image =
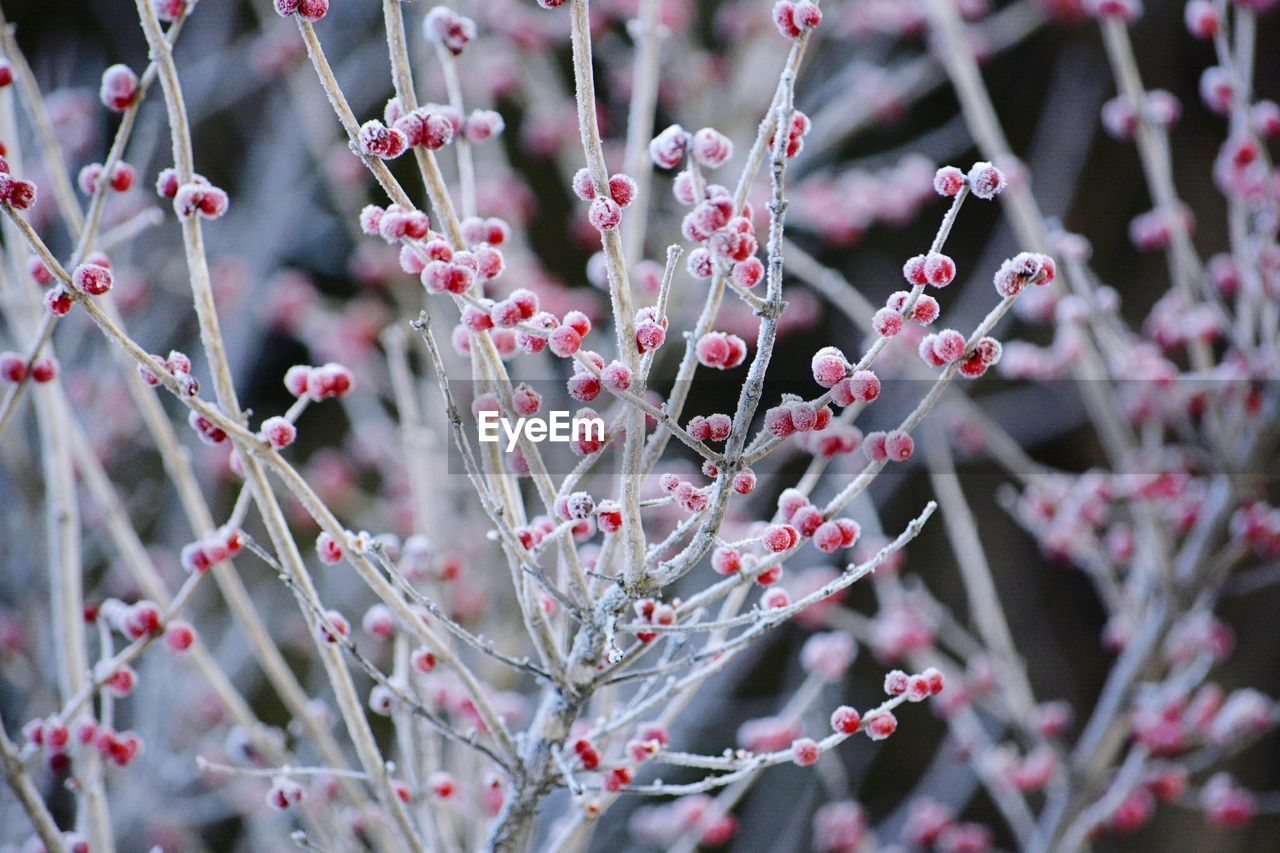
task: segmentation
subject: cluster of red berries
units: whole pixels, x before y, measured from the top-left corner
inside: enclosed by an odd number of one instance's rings
[[[452,54],[456,56],[462,53],[467,44],[476,37],[476,25],[473,20],[457,13],[445,6],[436,6],[429,11],[423,21],[423,34],[426,39],[445,48]]]
[[[796,433],[815,432],[825,430],[831,422],[833,415],[829,406],[815,407],[813,403],[798,399],[788,399],[778,406],[768,409],[765,414],[764,428],[774,436],[781,439]]]
[[[670,495],[675,503],[687,512],[694,513],[707,509],[710,503],[709,488],[700,489],[672,472],[666,472],[659,479],[659,485],[662,491]]]
[[[676,614],[675,607],[671,604],[660,602],[648,598],[639,600],[634,603],[634,609],[638,622],[643,625],[654,625],[669,626],[675,624]],[[658,636],[657,632],[637,631],[636,636],[641,643],[647,644],[653,642]]]
[[[177,381],[183,393],[188,396],[194,396],[198,394],[200,386],[198,380],[191,373],[192,365],[188,355],[172,349],[166,358],[152,353],[150,357],[155,368],[139,365],[135,368],[139,377],[147,386],[156,387],[161,383],[160,372],[168,374]]]
[[[296,398],[308,397],[312,400],[318,402],[333,398],[340,398],[346,395],[354,388],[355,382],[353,373],[341,364],[330,362],[320,366],[293,365],[286,372],[284,379],[285,388]]]
[[[16,384],[24,382],[28,378],[37,383],[48,383],[58,376],[58,362],[51,356],[40,356],[33,360],[29,366],[24,356],[11,351],[0,353],[0,379]]]
[[[197,216],[208,219],[215,219],[224,215],[229,206],[229,198],[225,191],[212,185],[202,175],[194,174],[189,182],[180,184],[177,170],[171,167],[161,171],[156,181],[156,191],[161,197],[172,199],[175,212],[180,219],[187,220]]]
[[[1002,297],[1009,298],[1017,295],[1029,284],[1045,286],[1052,283],[1056,274],[1056,266],[1052,258],[1039,253],[1023,252],[1002,263],[993,280],[996,290]]]
[[[910,459],[914,450],[914,441],[909,433],[901,429],[895,429],[888,431],[876,431],[866,434],[862,443],[862,448],[867,458],[873,462],[904,462]]]
[[[112,190],[122,193],[128,191],[133,185],[136,179],[136,169],[125,161],[118,161],[113,165],[108,178],[107,184]],[[96,194],[101,179],[103,175],[104,167],[102,163],[90,163],[83,167],[78,174],[77,182],[82,192],[91,196]]]
[[[743,339],[733,334],[713,331],[703,335],[695,344],[695,355],[701,365],[721,370],[730,370],[742,364],[746,357],[747,347]]]
[[[576,172],[572,180],[572,190],[582,200],[591,202],[588,213],[589,220],[596,229],[603,232],[615,229],[620,223],[623,209],[629,206],[634,201],[638,188],[635,181],[629,176],[619,173],[609,177],[606,185],[607,195],[598,192],[589,170],[584,168]]]
[[[206,572],[216,564],[235,557],[242,551],[245,541],[243,532],[237,528],[222,528],[199,540],[184,546],[181,552],[180,561],[184,569],[190,572],[202,574]]]
[[[274,0],[274,6],[276,13],[282,17],[288,17],[295,14],[305,21],[314,23],[324,18],[329,9],[330,0]]]
[[[115,64],[105,69],[101,78],[99,96],[104,106],[115,112],[123,112],[134,103],[139,85],[139,78],[127,65]]]
[[[772,16],[780,34],[789,39],[796,39],[805,33],[817,28],[822,20],[822,13],[817,4],[806,0],[795,2],[791,0],[780,0],[773,7]]]

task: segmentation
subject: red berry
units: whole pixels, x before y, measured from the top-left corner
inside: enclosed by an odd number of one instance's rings
[[[279,416],[270,418],[263,422],[261,430],[262,434],[272,446],[278,450],[287,447],[293,443],[296,437],[297,431],[295,426],[285,418]]]
[[[809,766],[817,762],[820,755],[820,750],[816,742],[808,738],[800,738],[791,743],[791,758],[798,766]]]
[[[897,727],[896,717],[890,711],[885,711],[868,717],[864,726],[870,739],[874,740],[884,740],[893,734]]]
[[[112,287],[112,275],[109,269],[98,264],[86,263],[78,266],[73,270],[72,281],[76,288],[82,292],[92,295],[101,295],[107,293]]]
[[[103,73],[99,93],[102,103],[109,109],[116,112],[123,112],[133,103],[139,83],[137,75],[128,67],[122,64],[118,64],[108,67]]]
[[[946,197],[952,197],[958,194],[965,185],[966,181],[966,176],[961,170],[953,166],[946,166],[938,169],[934,176],[933,187],[937,193]]]
[[[837,732],[848,735],[855,734],[859,729],[862,720],[857,710],[849,706],[841,706],[836,709],[831,718],[831,727]]]
[[[30,377],[34,382],[43,384],[51,381],[58,376],[58,363],[53,357],[47,356],[42,356],[33,361],[30,367]]]
[[[171,622],[165,627],[165,642],[168,649],[172,652],[180,654],[188,651],[195,641],[195,629],[188,623],[180,620]]]
[[[611,231],[619,226],[621,219],[621,207],[611,199],[597,198],[592,201],[588,214],[590,222],[598,231]]]
[[[914,449],[914,441],[909,434],[901,430],[893,430],[886,435],[884,448],[888,461],[903,462],[910,458]]]

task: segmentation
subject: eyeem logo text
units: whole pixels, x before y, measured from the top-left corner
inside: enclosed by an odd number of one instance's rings
[[[483,410],[478,415],[478,433],[480,442],[495,443],[500,440],[500,434],[506,436],[506,452],[513,452],[522,434],[529,442],[538,443],[545,441],[567,443],[583,440],[603,441],[605,436],[605,425],[601,417],[587,418],[572,417],[568,411],[560,410],[549,411],[546,418],[538,417],[520,417],[513,421],[492,410]]]

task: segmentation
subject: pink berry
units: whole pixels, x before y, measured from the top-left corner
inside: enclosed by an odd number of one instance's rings
[[[609,178],[608,185],[610,197],[621,208],[626,208],[631,204],[638,190],[636,182],[630,177],[624,174],[615,174]]]
[[[137,76],[129,67],[122,64],[117,64],[109,67],[103,72],[99,93],[102,103],[109,109],[115,112],[123,112],[133,103],[137,90],[139,81]]]
[[[741,569],[741,559],[739,554],[736,550],[726,547],[719,547],[712,553],[711,566],[715,572],[724,576],[735,574]]]
[[[733,144],[727,137],[710,127],[701,129],[692,136],[691,151],[694,158],[702,166],[709,169],[716,169],[724,165],[733,155]]]
[[[903,322],[901,314],[889,307],[883,307],[876,311],[872,321],[873,330],[881,337],[888,338],[896,336],[902,330]]]
[[[893,734],[897,727],[896,717],[890,711],[886,711],[869,716],[864,726],[869,738],[873,740],[884,740]]]
[[[798,542],[798,532],[789,525],[770,525],[761,537],[766,549],[774,553],[780,553],[790,549]]]
[[[468,116],[464,125],[464,133],[469,142],[476,143],[481,143],[496,137],[502,133],[505,128],[505,122],[500,114],[493,110],[476,109]]]
[[[571,184],[573,191],[578,198],[584,201],[589,201],[594,199],[596,195],[594,183],[589,169],[583,167],[577,171],[573,177]]]
[[[630,369],[618,361],[613,361],[603,369],[601,376],[601,380],[604,386],[614,392],[623,392],[629,389],[633,378]]]
[[[649,148],[650,156],[654,163],[661,168],[670,169],[675,168],[682,160],[689,144],[689,135],[680,125],[671,125],[658,134],[651,142]]]
[[[287,371],[284,378],[284,383],[288,391],[296,398],[300,398],[307,394],[309,377],[313,368],[307,365],[293,365]]]
[[[316,541],[316,548],[317,554],[322,563],[329,565],[334,565],[342,561],[344,554],[342,546],[327,532],[321,532]]]
[[[636,341],[638,350],[643,354],[659,349],[665,341],[666,334],[665,329],[662,325],[656,322],[645,322],[637,325],[636,332]]]
[[[180,654],[188,651],[193,644],[196,636],[194,629],[189,623],[180,620],[171,622],[165,627],[165,633],[164,637],[166,646],[173,653]]]
[[[413,652],[410,659],[411,667],[417,672],[421,674],[428,674],[435,670],[437,664],[437,660],[434,654],[426,647],[420,647]]]
[[[302,787],[296,782],[284,776],[276,777],[266,795],[266,802],[271,808],[277,811],[285,811],[301,802],[304,796]],[[277,8],[279,8],[281,0],[277,0]]]
[[[824,553],[832,553],[843,547],[844,536],[839,527],[834,521],[828,521],[821,524],[814,533],[813,538],[815,546]]]
[[[261,429],[262,434],[273,447],[278,450],[290,446],[296,438],[297,431],[295,426],[285,418],[276,416],[268,419],[263,422]]]
[[[52,283],[53,279],[52,271],[48,267],[39,257],[33,256],[28,259],[27,267],[28,273],[34,282],[42,286],[46,286]]]
[[[4,172],[0,172],[0,201],[7,203],[16,210],[26,210],[31,208],[35,203],[37,196],[37,189],[34,183],[16,178]]]
[[[927,326],[933,323],[940,314],[940,307],[936,299],[926,294],[921,294],[914,305],[911,318],[922,325]]]
[[[845,378],[848,365],[842,353],[834,347],[825,347],[813,356],[811,367],[815,382],[820,386],[829,389]]]
[[[592,201],[588,213],[589,220],[596,229],[603,232],[614,230],[621,222],[621,207],[611,199],[597,198]]]
[[[764,278],[765,270],[763,262],[758,258],[754,256],[733,265],[732,278],[737,285],[749,289],[755,287]]]
[[[966,184],[966,176],[961,170],[953,166],[945,166],[938,169],[934,176],[933,187],[938,194],[947,197],[952,197],[958,194]]]
[[[755,488],[757,481],[756,475],[751,469],[746,468],[734,475],[732,486],[733,490],[738,494],[743,495],[750,494]]]
[[[923,269],[924,277],[930,285],[940,288],[945,287],[953,281],[956,274],[956,269],[954,261],[946,255],[939,253],[931,253],[926,257]]]
[[[112,288],[112,275],[109,269],[98,264],[87,263],[77,266],[73,271],[72,280],[75,287],[82,292],[92,295],[101,295],[106,293]]]
[[[894,430],[886,434],[884,447],[887,459],[893,462],[902,462],[910,459],[914,449],[914,442],[909,433],[901,430]]]
[[[790,605],[791,602],[789,593],[784,589],[775,586],[766,589],[761,598],[761,604],[764,609],[769,610],[777,610],[785,608]]]
[[[784,406],[779,406],[767,410],[765,416],[765,429],[772,433],[776,438],[785,438],[796,432],[795,424],[793,423],[791,409]]]
[[[909,259],[903,266],[903,274],[906,281],[913,285],[922,287],[929,283],[929,278],[926,272],[926,265],[929,258],[925,255],[916,255]]]
[[[811,537],[824,522],[823,514],[818,508],[810,504],[806,504],[795,511],[791,517],[790,521],[802,537]]]
[[[816,742],[808,738],[800,738],[791,743],[791,755],[793,762],[800,766],[810,766],[817,762],[820,755],[820,750]]]
[[[831,717],[831,727],[837,732],[847,735],[854,734],[860,729],[861,719],[859,712],[850,706],[842,705],[835,710]]]
[[[582,338],[578,331],[569,325],[561,325],[553,330],[549,339],[549,345],[552,352],[559,357],[566,358],[576,354],[581,346]]]
[[[887,694],[895,696],[902,695],[907,692],[909,685],[909,676],[904,672],[900,670],[893,670],[886,674],[884,682],[884,689]]]
[[[1003,190],[1008,183],[1002,171],[988,162],[978,162],[973,165],[968,174],[968,178],[973,195],[980,199],[989,200],[993,198]]]
[[[402,131],[394,128],[388,128],[376,119],[365,122],[359,129],[358,140],[362,153],[368,156],[378,157],[382,159],[394,159],[402,155],[408,146],[408,139]]]
[[[459,55],[476,34],[476,26],[474,21],[458,14],[445,6],[437,6],[429,11],[423,22],[423,33],[426,39],[445,48],[454,55]]]

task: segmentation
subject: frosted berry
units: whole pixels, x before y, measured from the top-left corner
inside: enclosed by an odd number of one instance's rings
[[[427,40],[440,45],[454,55],[459,55],[476,34],[476,26],[474,21],[458,14],[446,6],[436,6],[429,11],[423,22],[423,34]]]
[[[814,379],[819,386],[829,389],[845,378],[848,367],[847,361],[839,350],[833,347],[824,347],[815,354],[811,362],[811,367]]]
[[[857,710],[849,706],[842,705],[835,710],[831,717],[831,725],[834,731],[847,735],[855,734],[859,730],[861,723],[861,717]]]
[[[589,201],[594,199],[596,195],[595,188],[590,171],[585,166],[577,171],[573,177],[571,184],[572,190],[578,198],[584,201]]]
[[[596,229],[603,232],[616,229],[621,222],[621,207],[612,199],[597,198],[592,201],[588,213],[589,220]]]
[[[610,197],[621,208],[626,208],[631,204],[638,190],[636,182],[630,177],[624,174],[615,174],[609,178],[608,185]]]
[[[322,563],[329,565],[334,565],[342,561],[344,554],[342,546],[327,532],[321,532],[316,541],[316,548],[317,554]]]
[[[388,128],[377,120],[369,120],[359,128],[358,141],[363,154],[384,159],[393,159],[402,155],[408,146],[408,139],[402,131],[394,128]]]
[[[276,416],[268,419],[263,422],[261,429],[262,434],[271,445],[278,450],[290,446],[296,438],[297,431],[295,426],[285,418]]]
[[[968,178],[973,195],[981,199],[990,200],[1000,193],[1007,184],[1007,180],[1003,172],[989,162],[978,162],[973,165],[968,174]]]
[[[948,198],[959,194],[966,184],[967,178],[961,170],[953,166],[945,166],[938,169],[934,176],[933,187],[938,194]]]
[[[131,106],[135,98],[139,82],[137,75],[127,66],[122,64],[114,64],[103,71],[99,92],[100,99],[104,106],[115,112],[123,112]]]
[[[671,125],[658,134],[650,143],[649,150],[650,156],[655,165],[667,169],[675,168],[682,161],[690,142],[689,134],[679,125]]]
[[[175,654],[180,654],[189,650],[194,643],[196,638],[194,628],[187,622],[179,620],[168,623],[165,628],[164,638],[166,647]]]
[[[73,270],[72,281],[75,287],[82,292],[91,295],[102,295],[108,292],[112,286],[112,272],[107,268],[98,264],[86,263],[78,266]]]
[[[795,528],[788,524],[782,525],[772,525],[766,529],[761,538],[766,549],[774,553],[779,553],[789,550],[799,541],[799,535]]]
[[[748,289],[755,287],[764,277],[766,271],[763,263],[758,257],[751,257],[734,265],[732,271],[732,279],[738,286]]]
[[[794,741],[791,745],[791,755],[793,762],[800,766],[809,766],[817,762],[820,755],[820,751],[817,743],[810,738],[802,738]]]
[[[18,179],[7,173],[0,172],[0,202],[6,203],[16,210],[28,210],[36,203],[37,191],[35,184],[29,181]]]
[[[273,809],[277,811],[285,811],[301,802],[304,797],[303,788],[296,782],[284,776],[276,777],[266,795],[266,803]],[[277,9],[281,1],[277,0]]]
[[[502,133],[505,128],[505,122],[500,114],[493,110],[475,109],[467,118],[464,124],[464,133],[469,142],[476,143],[481,143],[496,137]]]
[[[914,442],[910,434],[901,430],[894,430],[886,434],[884,448],[887,460],[893,462],[902,462],[910,459],[914,449]]]
[[[775,586],[767,589],[761,597],[761,605],[767,610],[777,610],[785,608],[789,606],[791,602],[789,593],[784,589]]]
[[[709,127],[698,130],[693,136],[690,150],[695,160],[702,166],[709,169],[716,169],[722,166],[732,158],[734,149],[732,143],[727,136]]]
[[[897,727],[897,719],[891,712],[886,711],[871,715],[865,721],[864,727],[869,738],[873,740],[884,740],[893,734]]]
[[[930,253],[926,257],[922,272],[927,283],[935,287],[941,288],[946,286],[954,280],[956,273],[956,269],[954,261],[946,255],[939,253]]]
[[[903,322],[901,314],[889,307],[884,307],[877,310],[872,319],[872,328],[880,337],[887,338],[894,337],[902,330]]]

